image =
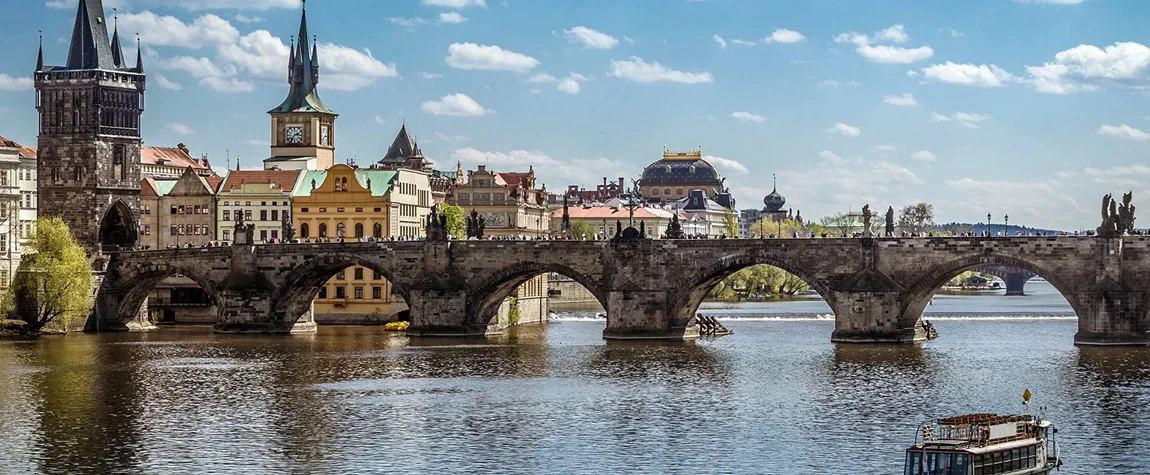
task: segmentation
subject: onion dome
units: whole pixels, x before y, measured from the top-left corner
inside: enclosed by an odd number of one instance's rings
[[[779,212],[786,203],[785,197],[777,192],[777,176],[774,182],[776,182],[771,193],[764,198],[764,203],[765,207],[763,211],[765,213],[772,213]]]

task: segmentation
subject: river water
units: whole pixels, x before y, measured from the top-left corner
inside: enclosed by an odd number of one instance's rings
[[[1065,304],[1047,284],[1031,283],[1025,297],[985,296],[939,297],[929,310],[942,339],[915,346],[834,345],[828,341],[833,325],[817,302],[708,304],[701,312],[724,316],[734,335],[690,343],[607,343],[600,338],[604,322],[573,317],[544,327],[522,328],[488,341],[415,340],[385,334],[378,328],[325,327],[310,337],[216,336],[202,326],[142,334],[71,335],[28,342],[0,342],[0,473],[618,473],[901,474],[903,452],[923,420],[969,412],[1020,412],[1022,389],[1029,388],[1059,428],[1067,474],[1146,474],[1150,421],[1150,349],[1077,348],[1071,343],[1077,326]]]

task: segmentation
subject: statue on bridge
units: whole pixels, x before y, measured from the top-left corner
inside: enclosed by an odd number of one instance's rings
[[[485,230],[486,222],[485,218],[478,213],[477,211],[473,210],[466,220],[467,228],[467,238],[483,239]]]
[[[441,216],[438,210],[438,205],[433,205],[430,211],[426,218],[426,240],[429,241],[443,242],[448,240],[448,233],[446,223],[446,215]]]
[[[871,225],[871,220],[873,215],[870,209],[869,203],[862,207],[863,233],[864,237],[873,237]]]
[[[295,229],[292,222],[290,212],[288,211],[283,211],[281,218],[281,236],[284,241],[289,242],[293,241],[295,237]]]
[[[237,210],[235,214],[235,219],[233,235],[233,243],[237,245],[253,245],[255,227],[254,223],[250,224],[245,222],[245,212],[242,210]]]
[[[1102,206],[1102,223],[1097,232],[1100,237],[1117,237],[1129,234],[1133,234],[1135,217],[1134,218],[1135,207],[1132,203],[1132,192],[1128,192],[1123,195],[1123,199],[1121,204],[1114,200],[1111,194],[1104,195]]]
[[[670,223],[662,239],[685,239],[685,235],[682,229],[681,223],[680,223],[677,210],[673,215]]]
[[[895,225],[894,223],[895,215],[892,205],[888,210],[886,214],[885,231],[887,237],[893,237],[895,230]]]

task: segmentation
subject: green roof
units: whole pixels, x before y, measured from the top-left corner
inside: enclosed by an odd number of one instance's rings
[[[176,184],[177,184],[178,180],[155,180],[157,191],[160,196],[167,196],[172,190]]]
[[[372,196],[380,197],[385,196],[389,193],[398,175],[396,171],[374,170],[356,170],[355,175],[360,186],[366,187],[370,179]],[[312,191],[311,181],[315,181],[316,187],[322,186],[327,176],[327,171],[310,170],[300,174],[300,180],[291,192],[293,197],[303,197],[310,196]]]

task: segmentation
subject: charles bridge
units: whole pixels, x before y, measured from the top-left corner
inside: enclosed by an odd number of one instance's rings
[[[142,316],[149,291],[163,279],[179,273],[197,282],[218,307],[218,333],[286,333],[315,331],[309,304],[321,285],[347,266],[360,265],[382,273],[411,307],[412,336],[478,336],[499,330],[490,324],[501,301],[531,277],[550,271],[565,275],[585,286],[608,312],[604,339],[689,339],[697,336],[693,319],[700,302],[719,281],[742,268],[763,263],[779,267],[802,278],[827,301],[835,315],[834,342],[909,343],[926,338],[919,320],[936,289],[962,271],[989,266],[1007,266],[1042,276],[1061,292],[1078,316],[1079,328],[1074,342],[1087,345],[1146,345],[1150,291],[1150,237],[1130,236],[1109,238],[1009,237],[716,240],[527,241],[434,241],[257,245],[112,253],[89,327],[106,331],[143,329],[149,325]]]

